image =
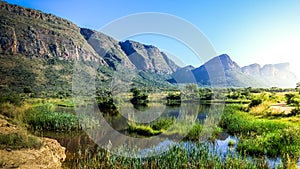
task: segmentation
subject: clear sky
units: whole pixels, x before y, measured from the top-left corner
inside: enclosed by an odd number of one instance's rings
[[[202,31],[214,46],[218,54],[226,53],[241,66],[256,63],[262,64],[271,63],[290,62],[292,70],[300,77],[300,0],[198,0],[191,1],[179,0],[150,0],[114,0],[30,0],[7,0],[8,2],[19,5],[36,9],[68,19],[81,27],[86,27],[98,30],[105,25],[119,18],[132,14],[143,12],[159,12],[171,14],[182,18],[196,26],[200,30]],[[193,56],[192,52],[181,44],[174,42],[174,40],[163,37],[147,35],[132,38],[146,44],[151,44],[169,52],[179,58],[185,64],[191,64],[195,66],[202,64]]]

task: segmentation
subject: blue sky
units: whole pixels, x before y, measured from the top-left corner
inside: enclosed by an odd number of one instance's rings
[[[81,27],[86,27],[98,30],[105,25],[119,18],[132,14],[144,12],[157,12],[166,13],[177,16],[191,23],[201,30],[213,45],[218,54],[226,53],[241,66],[256,63],[262,64],[271,63],[290,62],[292,70],[300,76],[300,68],[297,64],[300,60],[300,1],[296,0],[226,0],[205,0],[194,1],[174,0],[170,1],[158,0],[147,1],[143,0],[128,1],[118,0],[114,1],[110,0],[34,0],[7,0],[8,2],[19,5],[36,9],[68,19]],[[198,67],[202,62],[187,48],[182,44],[172,39],[155,35],[141,35],[139,36],[130,38],[142,42],[142,43],[155,45],[164,50],[174,55],[185,64],[191,64]]]

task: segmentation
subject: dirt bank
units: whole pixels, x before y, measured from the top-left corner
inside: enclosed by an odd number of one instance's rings
[[[63,161],[65,160],[66,156],[65,152],[65,148],[63,147],[55,140],[47,138],[39,138],[41,143],[41,147],[37,149],[28,148],[24,149],[25,148],[13,150],[9,147],[0,149],[0,168],[9,168],[32,169],[60,169]],[[13,134],[19,132],[24,129],[21,129],[17,126],[8,122],[6,117],[0,115],[0,134]]]

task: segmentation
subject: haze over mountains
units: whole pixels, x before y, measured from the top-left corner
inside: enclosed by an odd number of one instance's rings
[[[178,66],[164,53],[154,46],[128,40],[124,42],[120,42],[102,33],[86,28],[80,28],[71,22],[67,20],[43,12],[9,4],[5,2],[0,2],[0,67],[1,88],[19,90],[28,86],[37,91],[52,90],[58,91],[71,90],[70,84],[72,80],[72,64],[75,60],[79,60],[96,63],[101,67],[97,77],[101,81],[108,80],[117,69],[138,71],[138,77],[135,83],[143,83],[159,85],[171,85],[175,83],[187,83],[196,82],[201,86],[210,86],[212,74],[217,81],[220,75],[220,78],[225,77],[224,87],[269,87],[273,86],[282,87],[294,87],[297,80],[294,74],[290,72],[288,63],[261,66],[257,64],[241,67],[226,54],[217,56],[203,65],[197,68],[190,66],[182,68]],[[222,65],[221,69],[216,67],[218,62]]]
[[[179,69],[173,75],[173,79],[171,82],[177,81],[181,83],[197,82],[203,85],[210,85],[211,76],[218,76],[213,79],[223,78],[225,77],[223,84],[229,87],[233,86],[238,87],[244,87],[248,86],[255,87],[293,87],[297,81],[297,77],[291,72],[289,67],[289,63],[269,64],[262,66],[262,67],[258,64],[252,64],[248,66],[241,67],[235,62],[225,53],[210,60],[200,67],[196,68],[189,66]],[[216,68],[215,65],[221,65],[223,68]],[[217,73],[215,71],[224,71]]]

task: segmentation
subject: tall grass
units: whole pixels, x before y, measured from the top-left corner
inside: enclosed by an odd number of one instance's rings
[[[81,158],[73,159],[67,159],[64,164],[65,167],[72,168],[119,168],[143,169],[154,168],[162,169],[171,168],[189,168],[193,169],[222,168],[239,168],[244,169],[248,168],[255,169],[265,169],[269,168],[268,164],[263,158],[250,160],[241,156],[233,156],[230,154],[225,155],[225,157],[222,157],[215,154],[214,151],[210,150],[208,146],[204,144],[197,144],[188,148],[183,144],[179,144],[175,146],[170,148],[170,150],[164,153],[146,158],[133,158],[118,156],[107,151],[98,148],[95,153],[89,150],[85,151],[81,151],[77,154],[81,154]]]
[[[54,108],[55,108],[55,105],[47,103],[35,107],[31,109],[29,109],[26,113],[26,117],[24,117],[24,121],[34,130],[43,131],[78,131],[83,129],[84,128],[90,128],[99,126],[99,120],[95,119],[92,118],[94,117],[89,117],[88,115],[83,113],[82,115],[78,116],[75,115],[70,113],[62,112],[56,112]]]
[[[250,155],[255,156],[262,156],[266,155],[272,157],[277,157],[279,156],[283,158],[288,155],[293,163],[296,163],[300,155],[300,127],[295,124],[287,122],[277,120],[273,120],[262,118],[258,118],[245,112],[240,111],[241,107],[237,106],[227,106],[220,122],[220,126],[224,128],[229,133],[233,135],[239,135],[240,140],[237,146],[237,150],[244,153],[245,152]]]
[[[17,149],[26,148],[40,148],[42,144],[38,137],[33,136],[25,132],[23,132],[19,131],[19,132],[4,134],[0,133],[0,149],[3,148]]]

